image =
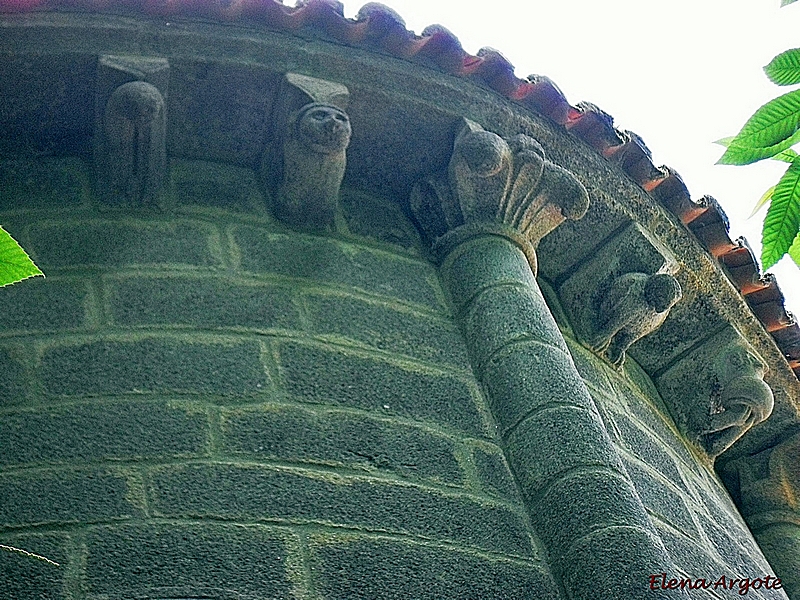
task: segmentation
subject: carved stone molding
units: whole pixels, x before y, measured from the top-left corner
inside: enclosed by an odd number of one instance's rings
[[[657,387],[680,429],[688,438],[699,446],[712,458],[721,454],[754,425],[764,420],[771,414],[774,405],[773,392],[763,380],[768,366],[736,330],[729,326],[682,357],[655,380]]]
[[[167,95],[169,76],[169,64],[166,59],[134,56],[102,56],[99,61],[96,97],[95,158],[100,196],[110,203],[120,203],[136,206],[157,205],[166,179],[167,163],[166,159]]]
[[[656,330],[666,319],[671,308],[680,300],[682,294],[679,282],[672,276],[678,269],[678,264],[671,252],[659,242],[646,230],[637,224],[631,223],[580,265],[558,288],[561,301],[579,338],[594,351],[606,356],[613,365],[619,366],[623,363],[627,349],[638,340]]]
[[[350,142],[351,128],[349,117],[344,111],[348,103],[349,93],[346,87],[337,83],[290,73],[285,76],[280,88],[278,101],[273,116],[272,139],[262,161],[262,176],[274,201],[273,209],[278,218],[291,225],[307,230],[324,231],[333,229],[336,215],[340,188],[346,166],[346,150]]]
[[[411,200],[412,210],[424,235],[431,244],[460,228],[490,231],[512,238],[525,252],[535,272],[535,247],[542,238],[567,219],[576,220],[585,214],[589,202],[586,190],[573,174],[546,159],[544,150],[535,139],[521,134],[505,139],[494,133],[483,130],[479,124],[463,119],[456,137],[446,176],[434,177],[415,185]]]

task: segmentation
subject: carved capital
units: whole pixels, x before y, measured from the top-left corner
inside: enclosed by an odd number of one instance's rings
[[[614,366],[622,366],[626,351],[637,341],[654,331],[663,324],[672,308],[682,297],[681,287],[673,275],[678,269],[678,264],[671,252],[643,228],[632,222],[584,261],[557,289],[561,302],[568,314],[578,336],[590,349],[606,357]]]
[[[683,357],[656,379],[656,385],[679,427],[686,436],[713,457],[720,455],[752,427],[764,420],[771,414],[774,403],[772,391],[763,379],[768,367],[740,334],[730,326]]]
[[[95,131],[95,156],[99,195],[109,203],[123,203],[136,206],[157,205],[166,179],[166,128],[167,124],[166,99],[169,75],[169,63],[162,58],[105,56],[100,58],[96,102],[98,116]]]
[[[412,209],[423,232],[431,243],[460,227],[481,228],[514,238],[517,243],[529,246],[525,249],[530,258],[533,249],[544,236],[566,220],[579,220],[588,208],[588,193],[572,173],[547,160],[543,149],[535,139],[521,134],[505,139],[465,119],[456,137],[446,177],[436,177],[417,184],[412,193]]]
[[[351,128],[349,117],[344,111],[349,97],[347,88],[341,84],[296,74],[288,73],[282,85],[273,119],[273,137],[262,162],[262,175],[268,188],[268,194],[274,198],[273,208],[276,216],[286,223],[306,230],[321,231],[333,229],[338,203],[339,192],[346,166],[346,150],[350,142]]]

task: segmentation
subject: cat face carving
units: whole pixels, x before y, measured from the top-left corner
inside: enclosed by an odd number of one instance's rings
[[[304,107],[298,116],[296,122],[296,131],[298,139],[312,151],[317,153],[326,154],[340,153],[346,149],[350,141],[351,129],[349,117],[342,111],[334,106],[316,103],[312,103]]]

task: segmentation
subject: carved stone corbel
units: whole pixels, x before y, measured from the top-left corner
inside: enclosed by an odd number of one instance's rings
[[[567,219],[574,220],[581,218],[588,208],[588,195],[582,184],[569,172],[546,159],[544,151],[535,139],[521,134],[505,139],[494,133],[486,131],[474,122],[464,119],[455,140],[446,178],[436,177],[417,184],[412,193],[412,210],[425,237],[432,243],[454,230],[465,227],[494,230],[515,239],[525,252],[535,273],[536,268],[535,247],[543,237]]]
[[[768,367],[740,334],[729,326],[683,357],[656,378],[656,385],[679,428],[688,438],[702,448],[712,459],[721,454],[752,427],[764,420],[771,414],[774,403],[772,391],[763,379]]]
[[[160,58],[105,56],[100,58],[96,99],[95,156],[99,195],[110,203],[121,203],[136,206],[157,205],[166,179],[166,128],[167,124],[166,101],[169,73],[169,61]]]
[[[351,130],[349,117],[344,111],[349,97],[347,88],[343,85],[297,74],[285,75],[273,121],[273,141],[262,162],[262,175],[274,199],[273,208],[275,215],[284,222],[300,228],[315,231],[333,230],[338,203],[339,192],[346,166],[346,150],[350,142]]]
[[[678,269],[677,262],[669,250],[637,224],[631,223],[579,266],[577,270],[558,287],[559,296],[580,339],[594,351],[606,357],[615,366],[622,365],[627,349],[638,340],[656,330],[666,319],[671,308],[680,300],[682,293],[678,282],[673,275]]]

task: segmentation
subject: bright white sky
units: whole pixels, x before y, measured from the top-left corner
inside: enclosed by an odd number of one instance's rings
[[[800,2],[779,9],[780,0],[491,0],[383,0],[404,18],[407,28],[419,34],[428,24],[443,24],[459,38],[465,50],[473,54],[485,46],[497,49],[513,63],[520,78],[533,73],[550,76],[573,105],[585,99],[614,116],[617,126],[640,134],[653,153],[655,163],[672,166],[681,174],[695,200],[706,194],[716,197],[732,220],[731,237],[745,236],[760,256],[760,225],[765,209],[748,222],[747,218],[760,195],[778,180],[787,165],[770,161],[744,167],[718,166],[714,164],[724,150],[713,141],[736,133],[753,112],[770,99],[793,88],[781,88],[769,82],[761,69],[778,53],[800,45]],[[769,271],[776,274],[791,311],[800,316],[800,273],[788,257]],[[345,0],[345,16],[353,17],[364,2]]]

